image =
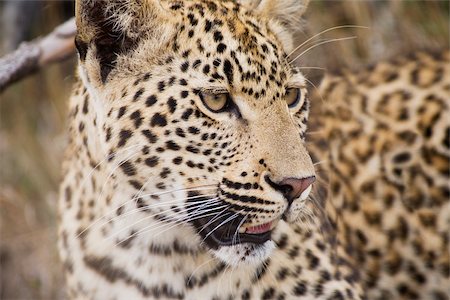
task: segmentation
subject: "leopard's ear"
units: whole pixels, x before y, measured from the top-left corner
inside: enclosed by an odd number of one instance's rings
[[[239,0],[239,2],[255,14],[268,19],[271,21],[269,25],[271,29],[277,36],[283,45],[286,52],[292,51],[293,45],[293,36],[295,32],[301,29],[301,18],[305,12],[309,2],[309,0]]]
[[[75,41],[79,54],[80,60],[89,74],[91,79],[104,83],[111,72],[116,66],[118,56],[126,54],[136,49],[142,40],[154,40],[155,44],[159,44],[162,40],[170,34],[172,29],[171,24],[170,13],[163,9],[158,0],[76,0],[76,12],[77,34]]]

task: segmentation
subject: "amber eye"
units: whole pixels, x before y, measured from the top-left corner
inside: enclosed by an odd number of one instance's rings
[[[300,102],[301,96],[301,92],[299,88],[288,88],[287,91],[285,98],[285,100],[289,108],[293,108],[294,107]]]
[[[230,99],[230,97],[228,93],[220,93],[216,94],[214,93],[204,92],[200,94],[200,96],[205,106],[213,112],[218,112],[222,111],[226,109],[229,103]]]

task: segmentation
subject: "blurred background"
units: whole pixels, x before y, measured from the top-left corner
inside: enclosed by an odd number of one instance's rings
[[[56,248],[56,222],[57,194],[62,156],[65,146],[66,108],[74,78],[75,56],[65,62],[50,66],[0,93],[0,299],[65,299],[63,278]],[[436,49],[449,48],[449,1],[402,1],[398,0],[382,1],[378,0],[356,1],[352,0],[338,1],[312,0],[302,30],[297,37],[298,43],[326,29],[341,25],[356,25],[370,27],[366,29],[349,28],[329,31],[318,39],[333,39],[354,36],[358,39],[324,44],[308,51],[295,62],[302,67],[324,68],[329,71],[345,68],[359,69],[383,59],[409,53],[418,49]],[[12,51],[24,40],[31,40],[50,32],[56,26],[73,15],[73,1],[38,1],[2,0],[0,4],[0,56]],[[303,69],[318,84],[322,71],[315,69]]]

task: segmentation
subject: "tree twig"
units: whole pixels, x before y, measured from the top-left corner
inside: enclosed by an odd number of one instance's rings
[[[48,35],[30,42],[23,42],[18,49],[13,52],[6,55],[0,59],[0,93],[13,83],[18,81],[47,65],[67,59],[75,52],[74,38],[76,33],[76,27],[74,17],[59,26]]]

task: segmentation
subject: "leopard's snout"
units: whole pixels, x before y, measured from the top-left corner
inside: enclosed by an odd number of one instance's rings
[[[282,194],[288,202],[290,207],[294,200],[300,197],[312,184],[316,180],[315,176],[311,176],[302,178],[298,178],[292,177],[285,178],[278,182],[274,182],[269,175],[265,175],[264,179],[271,187]]]

